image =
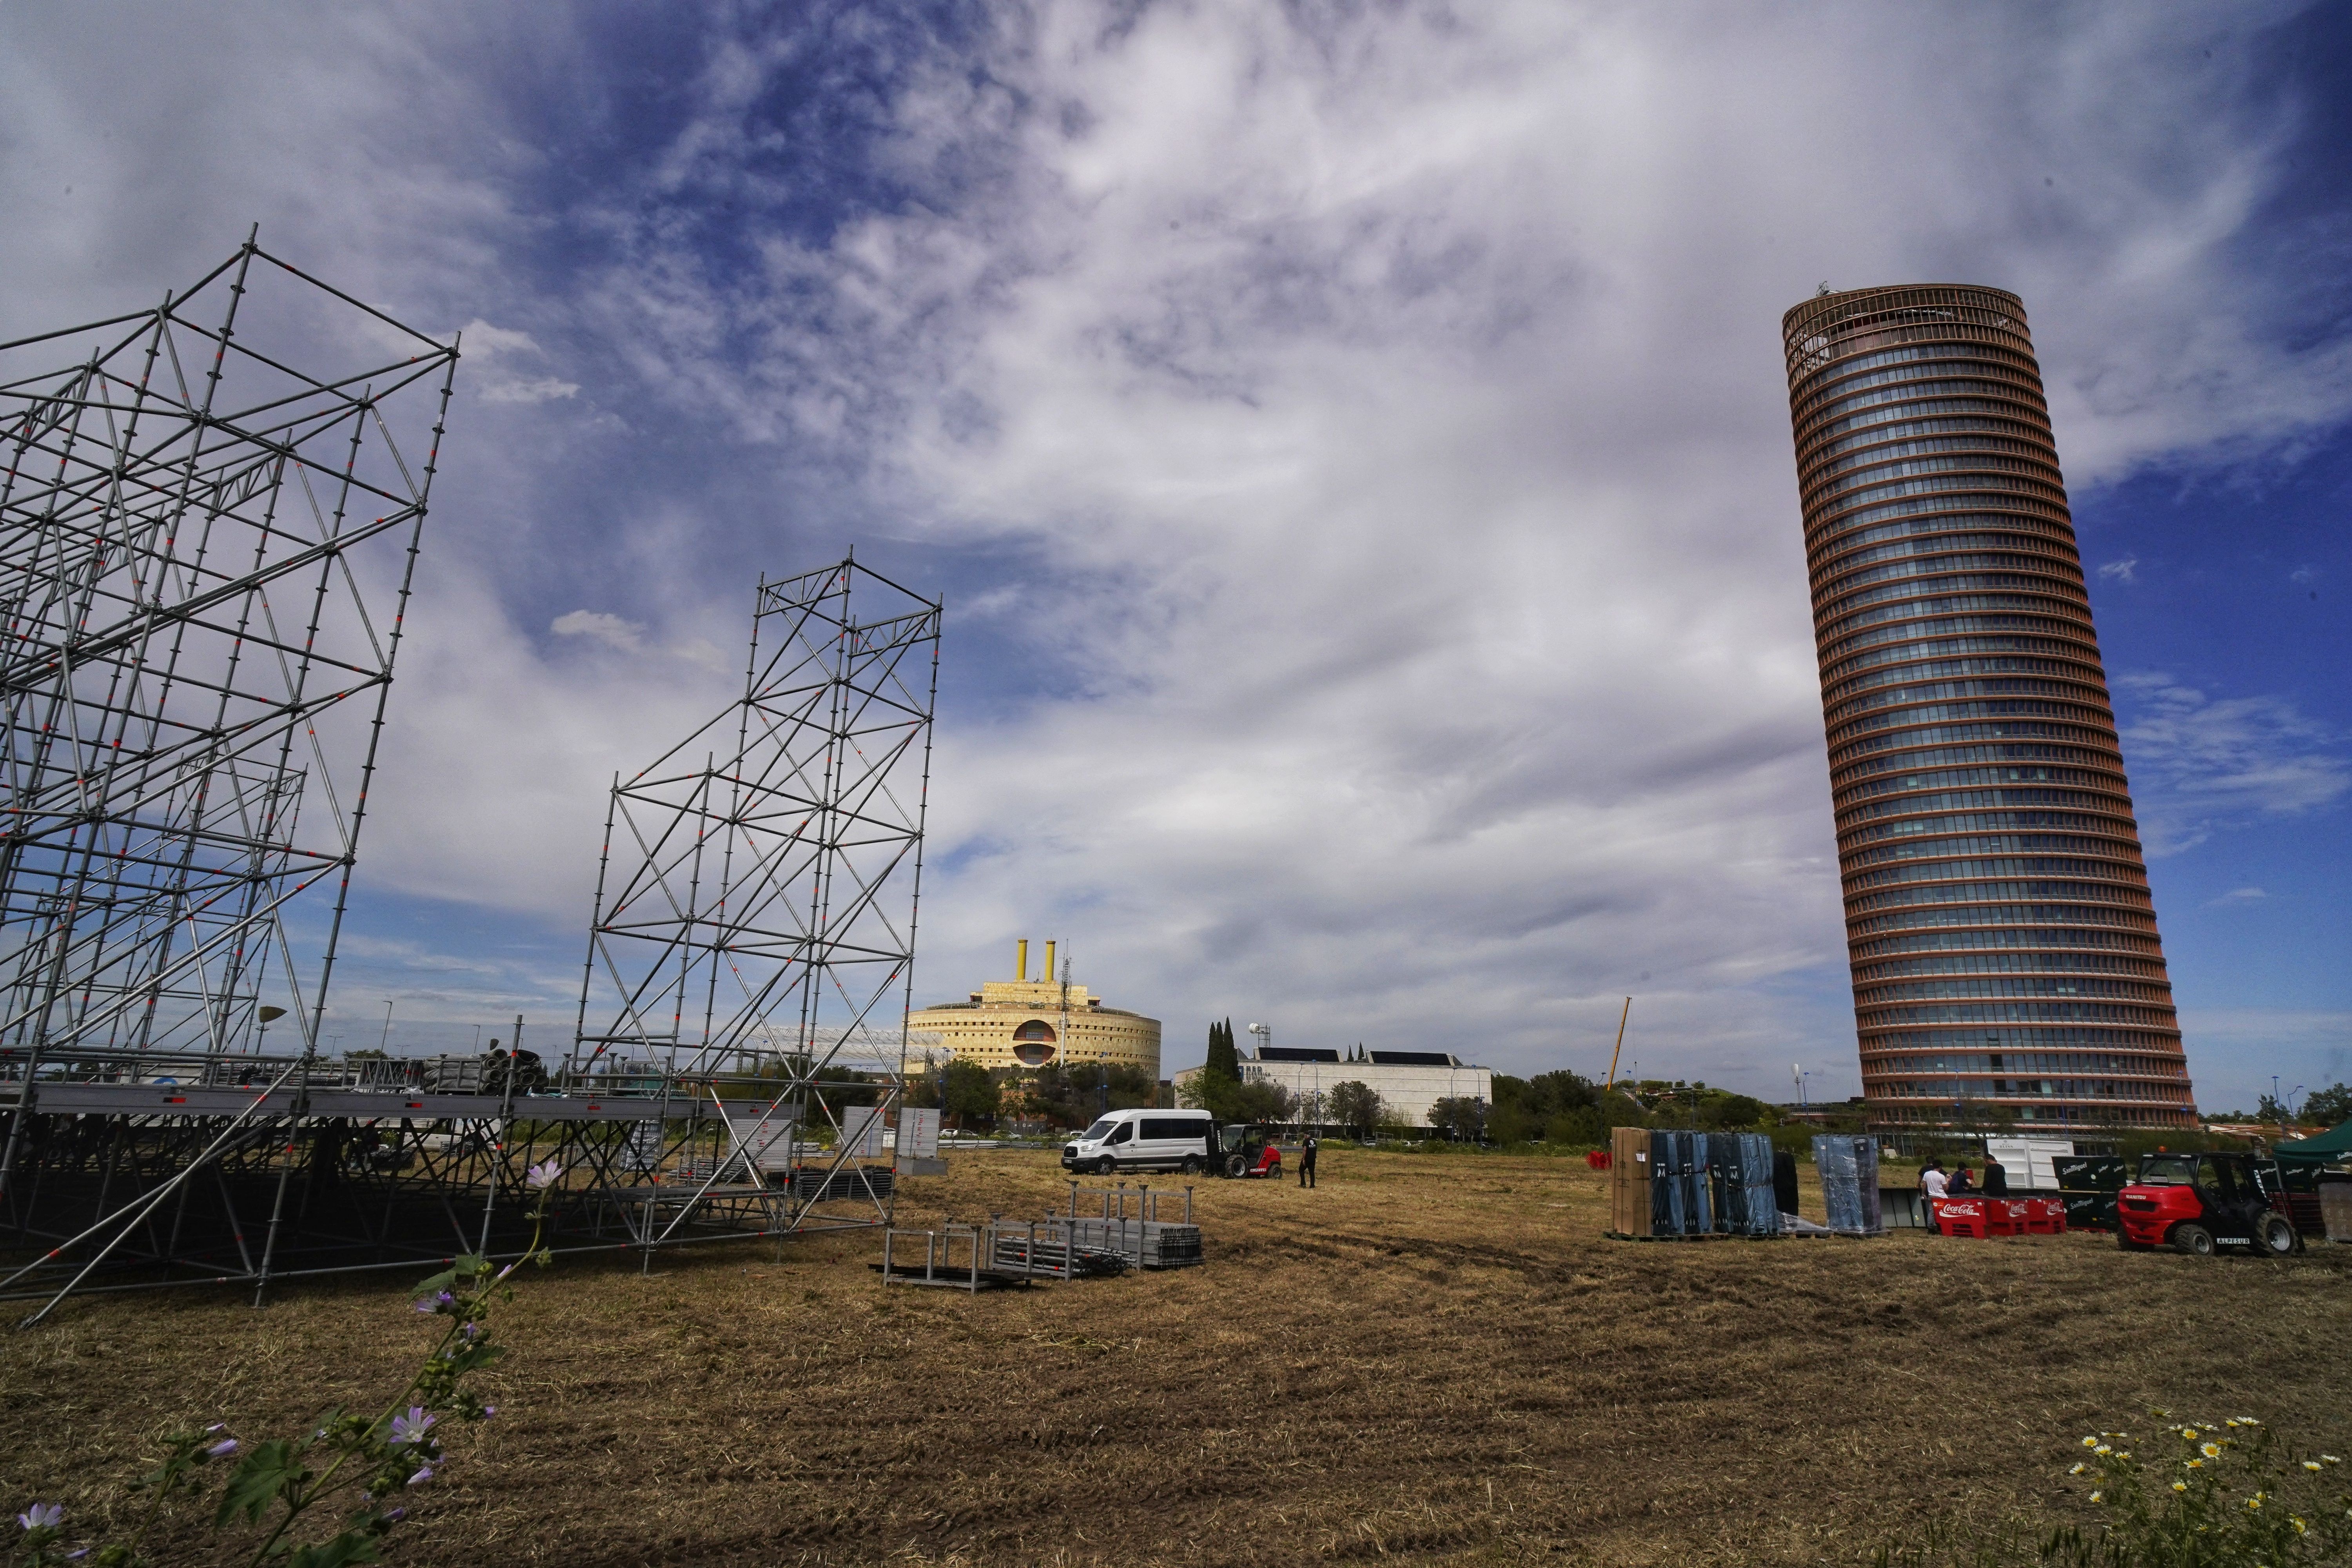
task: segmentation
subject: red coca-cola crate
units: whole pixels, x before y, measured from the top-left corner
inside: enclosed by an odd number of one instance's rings
[[[1939,1234],[1948,1237],[1984,1237],[1988,1233],[1985,1199],[1972,1198],[1946,1198],[1930,1200],[1931,1217],[1934,1227]]]

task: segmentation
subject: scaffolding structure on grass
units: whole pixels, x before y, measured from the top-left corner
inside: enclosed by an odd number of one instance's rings
[[[271,1278],[440,1263],[461,1254],[511,1255],[531,1239],[565,1251],[638,1251],[719,1240],[887,1225],[893,1214],[894,1164],[881,1160],[883,1120],[903,1096],[940,609],[849,563],[761,588],[744,698],[651,767],[615,785],[574,1041],[551,1074],[524,1069],[519,1017],[515,1057],[428,1064],[241,1052],[215,1058],[151,1050],[135,1075],[95,1059],[37,1078],[37,1170],[54,1180],[40,1222],[17,1228],[49,1247],[0,1282],[0,1294],[37,1295],[180,1282],[251,1281],[257,1300]],[[680,769],[677,760],[714,732],[730,736],[730,756]],[[529,1190],[530,1166],[552,1163],[565,1173],[542,1200]],[[248,1223],[260,1194],[274,1192],[269,1229],[257,1249]],[[111,1276],[90,1275],[120,1250]]]
[[[313,1060],[458,353],[263,251],[255,234],[217,268],[153,308],[0,344],[0,606],[7,618],[0,658],[0,1221],[32,1235],[37,1191],[58,1154],[96,1156],[111,1188],[122,1128],[83,1127],[69,1107],[75,1084],[156,1085],[230,1081],[260,1069],[268,1025],[287,1017],[299,1062]],[[246,1118],[199,1138],[207,1160],[247,1158],[265,1139]],[[286,911],[301,893],[331,879],[336,886],[321,932],[289,933]]]
[[[0,347],[0,585],[10,616],[0,676],[8,706],[0,796],[0,1109],[8,1118],[0,1166],[0,1297],[42,1300],[34,1322],[72,1291],[238,1282],[260,1300],[271,1279],[515,1255],[534,1237],[561,1249],[623,1251],[889,1221],[894,1169],[879,1156],[883,1118],[901,1100],[940,608],[852,563],[760,587],[744,697],[614,795],[576,1031],[554,1072],[517,1053],[419,1063],[325,1055],[320,1028],[457,354],[248,244],[226,265],[155,310]],[[325,879],[335,887],[323,920],[289,921],[289,900]],[[565,1170],[542,1201],[529,1190],[534,1162]]]
[[[665,1214],[648,1200],[636,1240],[648,1249],[682,1236],[712,1205],[764,1204],[761,1236],[889,1224],[894,1212],[894,1169],[860,1163],[881,1155],[881,1127],[906,1097],[908,1037],[942,606],[856,563],[854,553],[835,566],[758,584],[742,697],[638,773],[612,785],[572,1048],[561,1076],[569,1084],[635,1081],[657,1086],[664,1113],[640,1128],[641,1158],[673,1173]],[[707,1099],[724,1134],[705,1155],[696,1142],[710,1131],[698,1097],[682,1120],[668,1110],[678,1088]]]
[[[258,1041],[264,985],[280,985],[306,1050],[312,1047],[376,753],[457,353],[300,273],[249,240],[226,263],[154,309],[0,346],[0,600],[7,618],[0,664],[5,729],[0,771],[0,1042],[34,1074],[51,1051],[235,1053]],[[293,897],[340,872],[334,911],[309,977],[296,968],[281,913]],[[343,359],[348,368],[310,374],[289,363],[299,346]],[[391,422],[405,413],[424,462],[413,469]]]

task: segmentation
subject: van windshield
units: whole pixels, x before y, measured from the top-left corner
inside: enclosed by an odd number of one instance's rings
[[[1105,1138],[1117,1123],[1112,1119],[1105,1118],[1097,1121],[1087,1128],[1080,1136],[1083,1142],[1096,1142]]]

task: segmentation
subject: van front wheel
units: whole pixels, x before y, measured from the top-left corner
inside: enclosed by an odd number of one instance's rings
[[[1104,1155],[1096,1163],[1095,1169],[1097,1174],[1104,1176],[1114,1176],[1118,1170],[1118,1163],[1115,1157],[1108,1155]]]

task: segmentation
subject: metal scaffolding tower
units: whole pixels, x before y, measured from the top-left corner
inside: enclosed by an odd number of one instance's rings
[[[7,618],[0,666],[5,731],[0,760],[0,1080],[11,1110],[0,1188],[5,1194],[46,1078],[101,1076],[138,1084],[149,1061],[196,1055],[215,1062],[257,1050],[268,1022],[285,1016],[305,1058],[314,1054],[458,353],[263,251],[252,237],[226,262],[152,309],[0,345],[0,603]],[[289,936],[289,901],[332,879],[332,910]]]
[[[219,269],[155,310],[0,347],[0,584],[9,618],[0,670],[7,708],[0,824],[0,1300],[42,1300],[32,1322],[73,1291],[244,1281],[261,1293],[282,1278],[442,1263],[462,1252],[514,1256],[535,1235],[524,1191],[530,1165],[557,1168],[541,1246],[618,1252],[889,1224],[895,1180],[881,1133],[903,1089],[940,607],[852,563],[759,588],[743,698],[613,794],[574,1045],[551,1073],[530,1052],[409,1060],[321,1052],[320,1025],[457,354],[247,245]],[[289,902],[323,880],[336,885],[320,911]]]
[[[837,1163],[850,1152],[844,1110],[887,1110],[900,1098],[904,1079],[941,607],[854,562],[759,585],[742,698],[612,792],[570,1079],[625,1079],[647,1071],[748,1081],[781,1121],[832,1127]]]

